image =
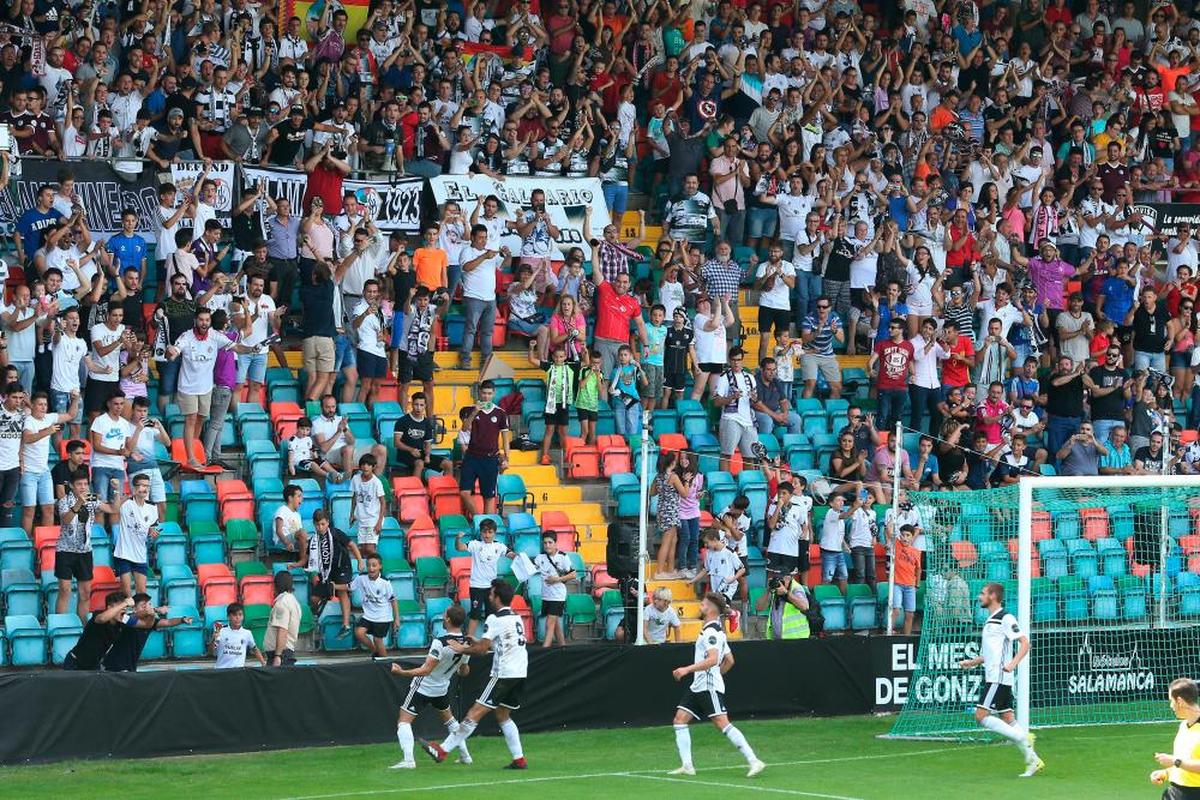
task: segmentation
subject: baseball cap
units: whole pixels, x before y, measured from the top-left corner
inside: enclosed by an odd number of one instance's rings
[[[289,112],[291,114],[306,114],[304,107],[301,105],[292,105]]]
[[[183,110],[177,107],[174,107],[169,110],[167,114],[167,118],[178,117],[182,118],[185,116]]]
[[[256,116],[261,117],[265,115],[262,109],[257,107],[252,107],[247,110],[247,116]]]

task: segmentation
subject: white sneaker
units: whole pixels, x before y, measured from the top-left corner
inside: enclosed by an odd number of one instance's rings
[[[756,759],[750,762],[748,773],[747,771],[747,778],[755,777],[766,769],[766,764],[760,760]]]
[[[473,760],[469,753],[464,752],[460,752],[460,754],[456,760],[456,763],[464,765],[471,765],[473,762]]]
[[[1042,771],[1045,766],[1044,762],[1040,757],[1036,757],[1033,761],[1028,762],[1026,769],[1019,777],[1031,777]]]
[[[669,772],[668,775],[679,775],[694,776],[696,772],[693,766],[689,764],[685,764]]]
[[[389,768],[391,769],[415,769],[415,762],[411,760],[397,762]]]

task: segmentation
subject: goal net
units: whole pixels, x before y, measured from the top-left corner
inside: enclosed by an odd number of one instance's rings
[[[1017,486],[974,492],[909,493],[927,536],[926,588],[920,640],[905,703],[889,735],[899,737],[965,739],[988,737],[971,716],[984,684],[982,669],[961,670],[958,661],[978,655],[980,629],[988,614],[977,599],[983,585],[992,580],[1005,586],[1005,607],[1017,616],[1032,643],[1031,654],[1016,675],[1016,712],[1022,723],[1035,727],[1145,722],[1165,719],[1164,691],[1173,678],[1200,674],[1200,476],[1027,477]]]

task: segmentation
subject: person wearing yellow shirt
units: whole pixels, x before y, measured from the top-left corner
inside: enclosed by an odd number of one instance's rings
[[[1152,771],[1149,776],[1152,783],[1167,784],[1162,796],[1163,800],[1192,800],[1200,797],[1200,688],[1191,678],[1181,678],[1172,682],[1169,688],[1169,703],[1172,711],[1181,722],[1175,737],[1172,753],[1155,753],[1155,759],[1162,768]]]

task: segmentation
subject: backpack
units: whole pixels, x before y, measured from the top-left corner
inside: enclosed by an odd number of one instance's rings
[[[799,582],[804,592],[809,604],[809,608],[805,613],[810,629],[810,637],[819,635],[823,633],[825,625],[825,619],[819,602],[816,598],[814,593],[809,591],[808,587]]]

